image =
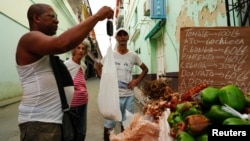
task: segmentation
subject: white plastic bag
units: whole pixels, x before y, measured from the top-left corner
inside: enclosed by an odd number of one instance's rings
[[[158,141],[159,134],[160,130],[159,125],[158,123],[152,122],[144,118],[145,117],[137,113],[133,115],[133,118],[129,126],[122,132],[118,134],[115,134],[115,132],[113,129],[110,133],[110,141]],[[167,141],[169,140],[164,140]]]
[[[170,136],[170,126],[168,122],[167,123],[168,116],[169,116],[171,112],[169,108],[167,108],[163,113],[161,117],[160,118],[159,122],[160,130],[158,141],[171,141],[175,140]]]
[[[115,64],[112,50],[111,46],[110,46],[107,51],[103,64],[102,73],[100,82],[100,86],[97,101],[98,99],[98,102],[99,110],[103,117],[106,119],[117,121],[121,121],[122,119],[121,110],[120,112],[119,96],[118,81],[117,77],[117,73]]]
[[[134,116],[135,115],[127,110],[126,111],[126,120],[122,122],[122,123],[124,127],[124,129],[128,129],[126,128],[130,126],[128,125],[130,125],[132,120]]]

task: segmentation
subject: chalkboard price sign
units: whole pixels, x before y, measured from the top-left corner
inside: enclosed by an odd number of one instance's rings
[[[178,84],[178,92],[183,93],[192,87],[204,82],[211,86],[217,87],[219,88],[229,84],[234,84],[238,86],[245,93],[250,91],[250,47],[250,28],[248,27],[185,27],[186,28],[181,28],[180,47],[179,79]]]

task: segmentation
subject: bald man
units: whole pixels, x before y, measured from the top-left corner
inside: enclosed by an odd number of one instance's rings
[[[29,7],[27,14],[28,22],[29,20],[30,31],[21,37],[18,43],[16,51],[16,65],[23,91],[23,95],[22,100],[19,106],[19,110],[18,121],[21,134],[20,141],[61,141],[61,126],[63,113],[58,89],[56,81],[50,63],[49,55],[64,53],[77,47],[99,21],[112,18],[114,13],[110,7],[104,6],[96,13],[92,16],[89,17],[82,22],[66,31],[59,36],[55,36],[58,26],[59,21],[58,21],[56,12],[50,5],[44,4],[34,4]]]

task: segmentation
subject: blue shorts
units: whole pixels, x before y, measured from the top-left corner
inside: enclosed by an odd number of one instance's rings
[[[135,97],[133,96],[130,96],[126,97],[120,97],[120,108],[122,115],[122,121],[125,121],[126,119],[126,110],[132,113],[133,115],[134,111],[134,101]],[[115,121],[104,119],[104,127],[109,128],[115,128],[116,124],[116,121]]]

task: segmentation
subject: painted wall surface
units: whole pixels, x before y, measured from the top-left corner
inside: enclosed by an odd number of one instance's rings
[[[167,13],[166,34],[168,35],[165,42],[170,43],[166,47],[166,53],[167,59],[166,57],[167,65],[167,72],[178,72],[179,70],[179,66],[178,68],[179,63],[180,29],[182,27],[200,27],[207,26],[205,27],[222,26],[227,26],[226,20],[226,15],[225,4],[223,0],[187,0],[185,1],[181,0],[171,1],[167,0]]]
[[[0,11],[6,15],[12,18],[13,19],[14,19],[23,25],[28,27],[28,22],[26,17],[26,13],[28,8],[32,3],[32,1],[30,0],[22,0],[22,2],[21,2],[17,0],[8,0],[6,1],[1,1],[0,7]]]
[[[18,76],[16,71],[15,62],[15,54],[16,44],[22,34],[28,31],[28,29],[15,22],[9,18],[4,15],[0,14],[0,35],[1,33],[0,44],[1,48],[0,49],[0,67],[1,65],[0,72],[0,99],[22,94],[22,91],[20,85]]]
[[[139,48],[140,52],[141,53],[138,53],[139,56],[149,69],[149,74],[153,73],[155,70],[155,64],[151,63],[152,59],[152,57],[155,58],[155,55],[151,52],[155,52],[155,48],[151,46],[153,44],[144,39],[146,35],[156,22],[156,21],[151,20],[148,16],[144,16],[144,7],[143,9],[144,0],[136,0],[132,1],[128,4],[129,3],[125,0],[124,3],[124,26],[129,30],[130,38],[128,45],[129,49],[136,52]],[[136,29],[138,29],[140,33],[139,34],[138,38],[134,41],[131,40]],[[135,69],[134,73],[136,74],[140,73],[140,69]]]
[[[59,26],[58,30],[57,35],[59,35],[64,31],[76,24],[78,22],[75,17],[71,15],[71,11],[67,11],[67,7],[63,0],[39,0],[41,1],[35,0],[22,0],[22,2],[15,0],[4,1],[0,2],[0,37],[1,35],[0,42],[0,67],[1,65],[0,72],[0,100],[15,96],[22,95],[22,90],[20,84],[19,78],[17,73],[16,68],[15,56],[16,46],[20,37],[25,33],[29,31],[28,22],[26,16],[27,10],[30,5],[34,3],[46,3],[51,5],[54,9],[58,15],[59,21]],[[64,60],[66,55],[60,55],[60,56]],[[61,9],[63,5],[64,9]],[[17,5],[18,2],[18,7]]]
[[[180,32],[180,27],[198,27],[207,26],[205,27],[214,26],[227,26],[226,12],[224,0],[166,0],[166,24],[162,28],[161,32],[163,32],[165,51],[166,73],[179,71],[179,64]],[[141,49],[141,54],[139,54],[142,59],[149,68],[149,73],[156,73],[156,52],[155,50],[157,46],[155,42],[156,39],[150,38],[146,40],[144,39],[147,34],[154,26],[159,20],[157,19],[150,19],[149,16],[144,16],[144,4],[147,0],[136,0],[132,1],[124,0],[124,22],[125,27],[129,29],[131,35],[133,32],[134,28],[140,28],[140,33],[136,41],[129,41],[130,48],[136,50],[139,46]],[[134,15],[137,11],[137,17]]]

